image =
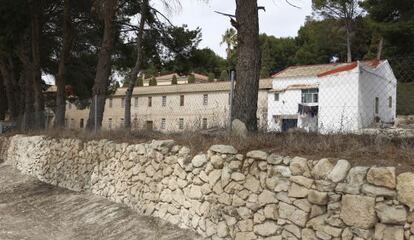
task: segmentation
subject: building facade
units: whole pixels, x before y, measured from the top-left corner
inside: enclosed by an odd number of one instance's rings
[[[213,82],[211,83],[203,83],[136,87],[133,92],[133,96],[131,102],[131,115],[132,127],[135,129],[143,129],[154,130],[162,132],[179,132],[188,130],[190,131],[202,129],[223,128],[227,127],[229,123],[230,107],[230,82]],[[121,128],[124,123],[125,98],[126,88],[119,88],[114,95],[107,98],[105,106],[102,128],[107,130]],[[267,109],[268,91],[272,85],[272,79],[265,79],[260,81],[257,116],[259,121],[259,126],[264,130],[267,126]],[[68,128],[77,129],[85,127],[89,112],[89,108],[81,110],[76,108],[73,104],[68,102],[66,112],[66,120]]]
[[[374,127],[379,124],[394,123],[396,116],[396,91],[397,81],[390,66],[388,61],[369,61],[340,64],[331,64],[290,67],[274,75],[272,86],[268,96],[268,131],[287,131],[292,128],[298,128],[307,131],[326,133],[334,133],[347,132],[358,133],[364,128]]]

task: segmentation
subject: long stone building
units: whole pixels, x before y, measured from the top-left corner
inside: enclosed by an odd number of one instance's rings
[[[134,88],[133,95],[131,102],[131,111],[132,125],[133,129],[143,129],[154,130],[162,132],[178,132],[188,130],[193,130],[217,128],[223,128],[229,125],[230,92],[231,82],[212,82],[210,83],[202,83],[138,87]],[[119,88],[114,95],[107,98],[105,106],[102,128],[108,130],[122,127],[124,120],[124,107],[126,88]],[[267,110],[268,92],[272,87],[272,79],[262,79],[259,85],[258,108],[257,116],[259,121],[259,127],[266,128],[267,124]],[[81,110],[76,108],[73,104],[67,102],[66,115],[66,127],[74,129],[85,128],[89,112],[89,108]]]

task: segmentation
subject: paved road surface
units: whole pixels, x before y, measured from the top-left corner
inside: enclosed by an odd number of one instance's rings
[[[33,178],[21,174],[11,166],[0,164],[0,240],[128,240],[132,239],[145,240],[187,240],[198,239],[193,232],[183,230],[154,218],[140,216],[126,206],[114,203],[100,197],[83,193],[78,193],[48,185]]]

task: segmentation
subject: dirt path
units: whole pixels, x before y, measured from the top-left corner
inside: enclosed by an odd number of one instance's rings
[[[0,240],[7,240],[113,240],[131,240],[135,239],[144,240],[185,240],[200,239],[192,232],[186,231],[158,219],[140,216],[126,206],[114,203],[100,197],[89,194],[75,192],[51,186],[35,179],[21,174],[11,166],[0,164]]]

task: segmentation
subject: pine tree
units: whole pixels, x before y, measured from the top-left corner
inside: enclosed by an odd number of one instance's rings
[[[209,73],[208,76],[208,82],[214,82],[215,77],[214,73]]]
[[[223,70],[220,75],[219,81],[227,81],[229,80],[229,76],[227,71],[225,70]]]
[[[156,76],[152,76],[152,77],[149,82],[149,86],[157,86],[157,81],[155,77]]]
[[[136,86],[141,87],[143,86],[143,79],[142,75],[138,77],[136,81]]]
[[[188,79],[188,83],[190,84],[195,83],[195,78],[194,74],[189,74]]]
[[[261,60],[262,65],[261,68],[260,77],[263,78],[267,78],[270,76],[272,69],[271,69],[273,64],[271,55],[270,54],[271,48],[270,50],[270,45],[268,40],[264,40],[266,41],[264,42],[261,50],[262,51]]]
[[[174,74],[172,78],[171,84],[173,85],[177,85],[178,83],[177,76]]]

